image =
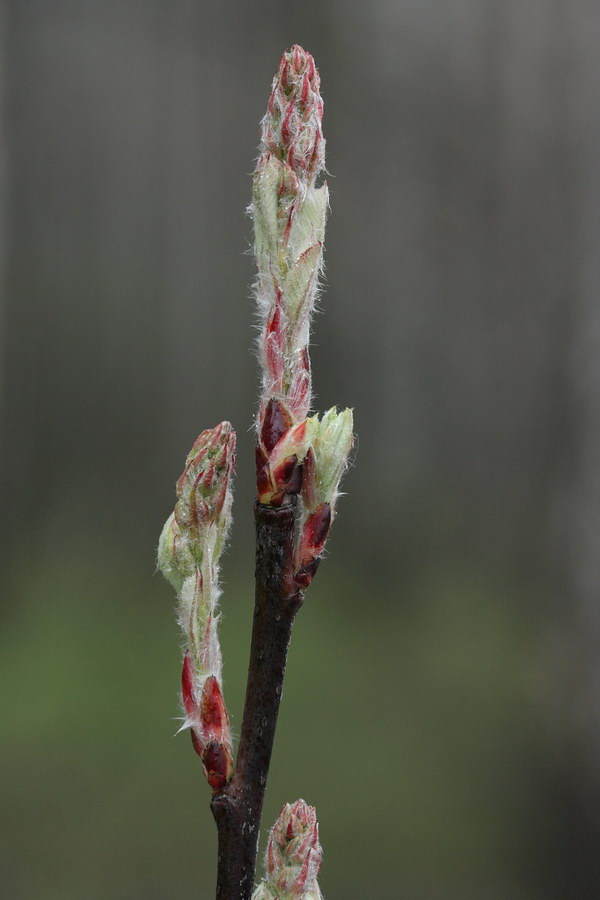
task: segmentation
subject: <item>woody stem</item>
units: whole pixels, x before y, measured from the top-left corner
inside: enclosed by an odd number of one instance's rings
[[[279,508],[256,504],[255,511],[256,533],[256,584],[254,618],[244,712],[235,772],[229,784],[212,798],[211,807],[218,831],[217,900],[249,900],[253,890],[261,815],[281,696],[289,644],[295,616],[303,601],[303,594],[292,586],[295,527],[295,497],[292,502]]]

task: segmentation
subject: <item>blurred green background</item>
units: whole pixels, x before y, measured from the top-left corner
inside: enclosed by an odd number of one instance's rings
[[[600,479],[600,310],[598,306],[600,217],[600,6],[587,0],[335,0],[328,2],[145,0],[11,0],[1,3],[0,277],[2,470],[1,787],[0,893],[9,900],[124,900],[214,896],[216,842],[206,786],[186,736],[175,738],[180,658],[172,589],[154,573],[155,548],[186,454],[198,431],[228,417],[239,433],[234,530],[224,565],[223,640],[226,694],[235,731],[239,732],[252,612],[252,422],[256,393],[250,221],[245,215],[262,114],[280,53],[296,41],[313,53],[322,76],[332,211],[326,249],[327,281],[311,349],[318,407],[353,405],[359,444],[327,555],[297,621],[265,809],[262,838],[283,803],[300,797],[317,806],[325,855],[320,882],[327,900],[584,900],[600,897]]]

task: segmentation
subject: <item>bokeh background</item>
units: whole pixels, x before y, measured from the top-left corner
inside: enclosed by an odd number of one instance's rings
[[[326,248],[327,277],[312,352],[318,407],[353,405],[359,442],[329,552],[297,621],[266,803],[263,836],[283,802],[301,796],[317,806],[325,852],[321,883],[327,900],[538,900],[600,897],[600,306],[600,6],[593,0],[309,0],[293,3],[271,0],[14,0],[1,3],[1,213],[2,626],[0,630],[2,894],[8,900],[126,900],[213,896],[216,843],[205,784],[187,738],[176,732],[179,649],[171,588],[154,573],[155,548],[187,451],[200,430],[228,417],[240,435],[234,530],[224,569],[223,627],[226,693],[235,729],[239,731],[252,611],[252,424],[256,392],[250,220],[245,215],[261,119],[280,52],[297,41],[314,54],[322,77],[332,210]]]

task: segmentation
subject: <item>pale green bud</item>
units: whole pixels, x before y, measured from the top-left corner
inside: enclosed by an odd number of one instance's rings
[[[180,591],[184,582],[195,570],[195,561],[176,521],[173,512],[167,520],[160,535],[157,556],[157,564],[164,577],[172,584],[176,591]]]
[[[321,503],[333,504],[336,498],[340,481],[348,465],[348,458],[353,442],[353,415],[351,409],[346,409],[338,413],[334,406],[324,414],[319,424],[318,432],[312,443],[315,466],[315,506]]]

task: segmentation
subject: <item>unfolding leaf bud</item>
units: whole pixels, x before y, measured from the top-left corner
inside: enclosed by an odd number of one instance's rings
[[[255,292],[261,321],[259,356],[262,372],[262,394],[257,423],[258,440],[257,477],[259,502],[276,506],[285,503],[287,496],[296,493],[303,455],[291,452],[275,461],[268,459],[273,448],[287,430],[304,422],[308,415],[311,399],[311,371],[308,350],[310,322],[315,303],[322,261],[328,194],[326,184],[316,187],[316,179],[324,165],[324,143],[321,128],[323,106],[319,91],[319,77],[311,55],[296,45],[282,56],[261,130],[261,154],[254,174],[252,212],[255,229],[255,250],[258,272]]]
[[[253,900],[259,900],[275,898],[279,900],[320,900],[321,895],[317,882],[317,877],[322,857],[322,850],[319,843],[318,826],[315,809],[299,799],[293,804],[285,804],[270,833],[265,860],[266,875],[264,881],[254,893]]]
[[[158,566],[178,591],[178,619],[184,636],[186,649],[181,678],[181,698],[185,717],[182,729],[190,729],[193,746],[201,760],[207,780],[213,790],[221,790],[230,778],[233,770],[231,733],[221,685],[222,660],[217,630],[218,619],[217,604],[219,595],[218,564],[230,522],[232,499],[230,482],[233,471],[236,437],[229,422],[225,422],[200,434],[187,458],[185,467],[176,487],[178,501],[161,534],[158,551]]]

